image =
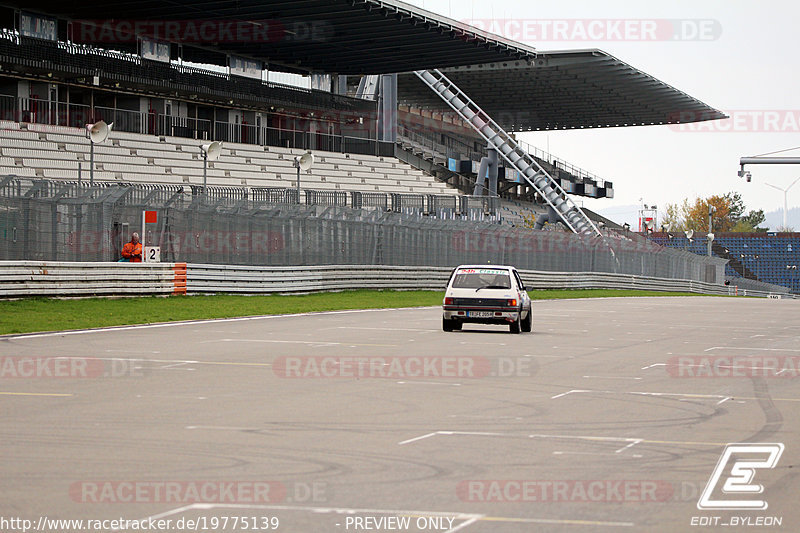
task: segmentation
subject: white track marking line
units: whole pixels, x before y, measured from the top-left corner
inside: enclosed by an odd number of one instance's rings
[[[565,455],[583,455],[600,456],[604,456],[615,455],[611,453],[593,452],[589,452],[567,451],[553,451],[551,455],[556,455],[560,456]]]
[[[195,426],[186,426],[185,429],[190,430],[211,430],[234,431],[258,431],[264,428],[244,427],[236,427],[218,426],[214,426],[199,425]]]
[[[105,352],[108,353],[142,353],[159,354],[162,352],[158,351],[138,350],[128,350],[110,349],[106,349]]]
[[[577,389],[573,389],[573,390],[568,391],[551,397],[551,399],[555,399],[566,396],[573,393],[591,392],[593,391]]]
[[[68,359],[117,361],[140,362],[165,363],[193,364],[206,365],[250,366],[272,366],[271,363],[232,362],[185,360],[157,359],[130,358],[110,357],[90,357],[68,356],[57,356],[53,359]]]
[[[356,344],[348,342],[318,341],[288,340],[264,339],[229,339],[220,339],[204,341],[199,342],[203,344],[225,342],[265,343],[292,344],[300,344],[309,345],[317,347],[336,346],[347,346],[352,347],[357,346],[380,347],[396,347],[396,344]]]
[[[401,384],[406,385],[406,384],[421,385],[433,385],[454,386],[461,386],[461,383],[446,383],[440,382],[418,381],[410,382],[402,381],[398,381],[397,384]]]
[[[445,435],[450,436],[454,435],[463,436],[508,436],[507,434],[490,432],[476,432],[454,431],[436,431],[417,437],[399,442],[398,445],[402,445],[428,438],[439,435]]]
[[[479,432],[457,431],[437,431],[436,434],[447,435],[451,435],[486,436],[507,436],[503,433],[489,432]]]
[[[653,396],[657,397],[664,396],[672,396],[696,398],[723,398],[723,395],[694,394],[686,393],[649,392],[637,391],[624,391],[602,390],[585,390],[575,389],[552,397],[551,399],[562,397],[574,393],[586,393],[609,394],[625,394],[649,396]]]
[[[800,352],[800,349],[776,348],[755,348],[737,347],[733,347],[718,346],[712,347],[703,351],[707,352],[715,350],[733,350],[756,351],[767,351],[790,352]]]
[[[15,396],[25,396],[48,397],[70,397],[74,395],[70,393],[44,393],[22,392],[4,391],[0,391],[0,395]]]
[[[459,525],[445,532],[446,533],[453,533],[459,530],[463,529],[476,522],[481,518],[477,517],[472,517]]]
[[[639,377],[635,377],[613,376],[604,376],[588,375],[584,375],[583,378],[598,379],[619,379],[636,380],[640,380],[643,378]]]
[[[642,442],[642,439],[635,439],[627,445],[615,451],[616,455]]]
[[[145,324],[125,326],[114,326],[103,328],[98,328],[15,335],[0,336],[0,340],[19,340],[48,337],[84,334],[158,328],[201,325],[215,323],[238,322],[260,320],[270,320],[284,318],[309,317],[344,314],[352,314],[372,312],[386,312],[433,309],[440,306],[429,306],[427,307],[393,308],[371,309],[364,309],[298,313],[230,318],[207,319],[150,324]]]
[[[406,440],[399,442],[398,445],[404,445],[413,442],[421,440],[427,438],[435,436],[437,434],[436,432],[432,432],[421,436]]]
[[[642,366],[641,370],[645,370],[657,366],[664,366],[695,367],[706,368],[712,365],[707,364],[702,364],[666,363],[656,363],[643,368]],[[713,365],[714,368],[741,369],[739,370],[774,370],[774,367],[752,366],[722,365]],[[778,375],[788,369],[783,369],[775,374]],[[634,379],[640,379],[639,377]]]
[[[554,398],[560,397],[572,393],[586,393],[609,394],[626,394],[659,397],[685,397],[689,398],[718,399],[726,397],[718,394],[702,394],[680,393],[658,392],[626,391],[596,390],[572,390],[553,397]],[[800,398],[772,398],[772,401],[800,402]],[[742,403],[741,400],[753,400],[757,401],[761,399],[754,397],[750,397],[738,396],[735,401]]]
[[[346,326],[338,326],[334,329],[362,330],[390,331],[400,331],[415,332],[432,333],[436,331],[431,329],[411,328],[404,328],[382,327],[368,327]],[[330,329],[328,328],[322,328],[325,329]]]
[[[86,357],[82,356],[54,356],[53,359],[69,359],[92,360],[115,361],[146,362],[170,363],[181,364],[193,364],[200,363],[200,361],[194,360],[157,359],[136,358],[114,357],[98,357],[90,356]]]
[[[639,443],[644,439],[625,437],[591,436],[579,435],[544,434],[529,434],[528,438],[540,438],[563,439],[572,439],[596,441],[627,442]]]
[[[731,397],[726,397],[716,403],[716,405],[720,405],[726,401],[731,399]]]
[[[192,364],[188,362],[178,362],[176,363],[170,364],[160,367],[157,368],[160,369],[177,369],[177,367],[188,364]],[[181,369],[184,370],[192,370],[190,369]]]
[[[618,437],[596,436],[572,435],[560,435],[538,434],[533,434],[528,436],[529,438],[558,439],[571,440],[569,439],[602,442],[612,442],[616,441],[633,443],[620,450],[620,451],[633,445],[641,443],[650,444],[665,444],[690,445],[723,446],[728,443],[714,442],[682,441],[662,440],[640,438]]]

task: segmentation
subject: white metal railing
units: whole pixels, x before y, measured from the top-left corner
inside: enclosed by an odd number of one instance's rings
[[[562,170],[578,178],[587,178],[596,182],[599,187],[605,186],[605,180],[594,174],[572,164],[561,158],[557,157],[552,154],[545,151],[524,141],[517,140],[518,144],[531,155],[540,160],[544,161],[558,170]]]

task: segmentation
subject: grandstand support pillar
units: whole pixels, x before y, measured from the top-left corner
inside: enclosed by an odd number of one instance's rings
[[[488,195],[491,197],[497,197],[498,181],[498,172],[499,160],[497,151],[490,146],[487,149],[487,156],[482,157],[480,163],[477,177],[473,193],[474,196],[482,196],[484,192],[487,188],[485,184],[488,179]]]
[[[340,74],[336,76],[336,82],[334,85],[336,88],[336,94],[343,95],[347,96],[347,85],[348,79],[347,75]]]
[[[482,196],[485,188],[485,184],[487,177],[489,163],[489,159],[486,155],[480,159],[478,172],[473,192],[473,196]]]
[[[398,107],[397,98],[397,85],[398,81],[397,74],[385,74],[380,76],[379,126],[378,129],[379,135],[378,140],[381,141],[395,143],[397,139],[397,111]]]
[[[498,191],[498,177],[499,161],[498,152],[491,147],[486,148],[489,161],[488,171],[489,191],[489,196],[494,197],[498,196],[497,189]]]
[[[316,120],[312,118],[309,124],[309,143],[307,148],[311,150],[317,150],[317,142],[318,124]]]

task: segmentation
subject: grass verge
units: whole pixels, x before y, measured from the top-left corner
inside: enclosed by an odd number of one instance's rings
[[[35,298],[18,300],[0,301],[0,334],[10,334],[77,329],[190,320],[356,309],[412,307],[441,305],[444,292],[438,291],[394,291],[356,290],[352,291],[317,293],[302,295],[270,295],[248,296],[232,295],[156,297],[65,299]],[[533,290],[528,292],[533,300],[576,298],[634,296],[683,296],[695,294],[625,290]]]

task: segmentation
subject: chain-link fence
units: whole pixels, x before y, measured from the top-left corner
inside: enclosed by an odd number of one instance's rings
[[[321,204],[297,204],[297,195],[237,187],[211,188],[150,185],[124,186],[109,184],[90,186],[82,184],[10,177],[0,178],[0,260],[110,261],[120,257],[120,249],[134,231],[141,232],[143,210],[157,211],[157,223],[147,224],[143,241],[149,246],[160,246],[162,261],[216,264],[282,266],[339,264],[452,266],[469,263],[513,264],[521,269],[569,272],[611,272],[722,283],[725,261],[667,249],[643,239],[634,240],[618,234],[595,237],[501,226],[497,224],[496,207],[488,198],[462,198],[457,202],[430,198],[390,195],[382,199],[351,194],[350,203],[329,195],[305,194],[306,201],[319,196]]]

